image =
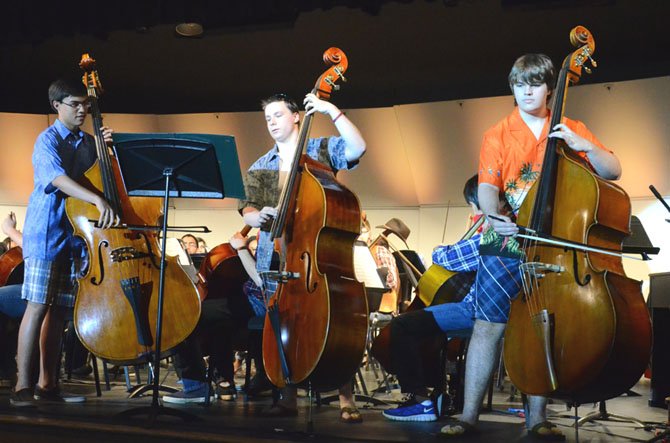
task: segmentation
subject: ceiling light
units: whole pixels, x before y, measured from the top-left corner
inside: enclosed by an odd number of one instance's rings
[[[176,33],[181,36],[186,37],[198,37],[202,35],[204,31],[203,26],[199,23],[191,22],[186,23],[182,23],[178,24],[175,28]]]

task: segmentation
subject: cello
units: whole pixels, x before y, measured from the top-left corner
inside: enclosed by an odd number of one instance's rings
[[[22,248],[19,246],[14,246],[1,255],[0,256],[0,287],[7,285],[18,284],[22,283],[23,279],[23,263]]]
[[[23,277],[24,271],[22,249],[14,240],[14,235],[9,235],[2,245],[8,248],[0,256],[0,287],[7,285],[20,284],[23,282]],[[11,210],[7,219],[11,221],[10,229],[16,231],[16,215]],[[8,247],[13,243],[17,244],[17,246]],[[22,234],[16,232],[22,237]]]
[[[321,390],[336,389],[351,379],[363,358],[368,324],[368,309],[364,286],[356,280],[353,265],[353,245],[360,232],[361,212],[357,196],[337,181],[331,169],[302,153],[306,148],[313,114],[305,117],[300,129],[297,148],[281,196],[277,215],[273,222],[271,237],[280,243],[280,276],[292,275],[279,281],[278,289],[269,301],[263,334],[263,359],[268,377],[273,384],[280,387],[308,382],[314,388]],[[324,52],[324,62],[330,66],[317,80],[314,92],[320,99],[328,99],[336,81],[342,77],[348,66],[346,55],[339,48],[330,48]]]
[[[209,297],[214,298],[242,295],[242,286],[248,280],[248,276],[238,255],[238,252],[232,247],[230,243],[226,242],[218,245],[209,251],[200,265],[198,286],[202,301]],[[247,236],[251,229],[251,226],[245,225],[240,232],[243,237]]]
[[[80,278],[74,311],[74,320],[76,332],[83,345],[96,356],[118,364],[138,363],[151,358],[154,351],[160,271],[160,253],[157,231],[139,228],[155,226],[162,214],[163,200],[158,198],[128,196],[123,185],[117,160],[110,154],[102,135],[102,118],[98,105],[98,97],[102,90],[93,59],[87,54],[83,54],[80,66],[85,72],[83,80],[87,88],[94,128],[97,160],[85,174],[80,184],[104,196],[123,223],[119,228],[100,229],[91,221],[97,219],[97,209],[89,203],[73,198],[66,199],[66,212],[75,234],[85,241],[89,254],[89,266],[85,275]],[[163,355],[187,338],[196,326],[200,313],[200,303],[195,286],[178,263],[176,257],[166,257],[164,308],[162,322],[161,353]]]
[[[622,188],[597,176],[561,141],[550,137],[547,145],[539,180],[534,184],[520,209],[517,222],[527,234],[521,235],[525,259],[520,268],[524,291],[512,303],[504,341],[504,362],[512,383],[527,394],[549,396],[566,400],[576,405],[605,400],[620,395],[636,383],[648,364],[651,344],[651,329],[649,317],[641,292],[641,283],[625,276],[620,254],[617,259],[610,251],[621,251],[622,240],[630,233],[631,200]],[[584,26],[577,26],[570,32],[570,40],[578,49],[566,57],[559,74],[551,116],[550,129],[562,120],[568,85],[578,81],[582,71],[590,72],[588,64],[595,49],[594,37]]]

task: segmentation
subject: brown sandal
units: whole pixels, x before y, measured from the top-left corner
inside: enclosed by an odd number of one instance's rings
[[[466,438],[471,437],[477,434],[477,430],[474,425],[458,420],[456,420],[442,427],[440,431],[437,436],[444,439],[451,439]]]
[[[360,423],[363,421],[362,416],[359,410],[355,407],[342,407],[340,410],[340,421],[347,423]]]
[[[528,430],[528,435],[537,440],[550,441],[565,441],[566,438],[564,434],[560,431],[556,425],[548,421],[544,421],[533,426],[532,429]]]

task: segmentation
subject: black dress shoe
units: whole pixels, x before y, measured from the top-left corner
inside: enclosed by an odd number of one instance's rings
[[[260,414],[261,416],[270,418],[277,417],[297,417],[298,413],[297,409],[287,407],[278,403],[276,404],[265,408],[261,410]]]
[[[248,386],[245,392],[249,396],[257,396],[263,392],[271,390],[273,386],[264,374],[256,374],[250,381]]]
[[[74,376],[86,376],[90,375],[93,371],[93,367],[89,364],[85,364],[77,368],[72,369],[71,374]]]

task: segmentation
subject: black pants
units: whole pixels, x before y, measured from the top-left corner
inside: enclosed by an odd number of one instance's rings
[[[432,314],[424,310],[418,310],[405,313],[393,319],[389,326],[391,330],[391,357],[402,392],[423,395],[427,395],[427,385],[419,343],[428,338],[438,336],[444,336],[444,332],[439,327]]]
[[[0,378],[7,379],[14,379],[17,371],[16,360],[18,333],[21,319],[11,318],[0,312]]]
[[[209,355],[210,360],[209,365],[216,373],[215,378],[225,380],[233,384],[233,371],[234,347],[236,336],[247,334],[247,322],[253,314],[251,307],[245,297],[233,296],[234,297],[206,298],[201,307],[201,316],[193,333],[182,343],[176,348],[175,366],[182,378],[202,381],[206,380],[206,370],[203,359],[203,355]]]
[[[68,371],[79,368],[85,365],[87,361],[89,352],[83,345],[76,334],[74,326],[74,325],[68,328],[65,338],[65,363],[64,367],[65,371]]]

